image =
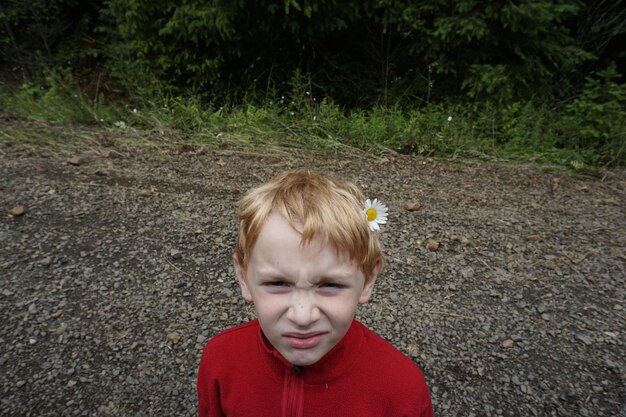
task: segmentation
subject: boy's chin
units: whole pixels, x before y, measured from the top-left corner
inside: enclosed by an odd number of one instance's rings
[[[313,365],[319,361],[325,354],[323,355],[306,352],[297,352],[295,353],[291,352],[283,355],[288,362],[295,366],[301,367],[305,366],[309,366]]]
[[[317,358],[313,359],[305,359],[299,360],[301,359],[289,360],[289,361],[293,366],[302,367],[310,366],[313,365],[318,362],[321,358]]]

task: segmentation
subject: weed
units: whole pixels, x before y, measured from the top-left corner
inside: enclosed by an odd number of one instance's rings
[[[149,97],[135,97],[125,103],[107,104],[101,96],[91,98],[81,91],[68,72],[50,73],[44,85],[24,84],[17,92],[0,92],[0,105],[12,114],[35,120],[69,124],[99,124],[115,129],[137,129],[162,132],[169,131],[188,142],[212,146],[225,142],[257,147],[306,149],[331,152],[346,148],[377,153],[395,152],[449,158],[497,158],[559,164],[575,170],[586,170],[590,166],[626,166],[625,144],[626,126],[626,85],[615,83],[615,74],[609,70],[588,81],[580,96],[564,107],[554,107],[530,101],[496,105],[490,103],[468,106],[460,104],[430,104],[417,110],[391,106],[346,110],[327,98],[318,100],[309,81],[296,71],[287,91],[280,94],[273,92],[263,100],[234,107],[215,107],[197,97],[175,97],[159,94]]]

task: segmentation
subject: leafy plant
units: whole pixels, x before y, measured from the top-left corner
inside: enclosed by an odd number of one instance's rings
[[[16,92],[4,91],[0,96],[0,103],[8,111],[14,114],[38,120],[75,124],[86,124],[113,123],[117,118],[118,111],[115,107],[103,104],[103,98],[100,94],[90,99],[79,87],[68,69],[48,73],[43,82],[24,82]]]
[[[572,101],[565,106],[565,113],[562,121],[563,137],[559,142],[559,146],[581,151],[586,150],[593,151],[594,160],[589,162],[609,165],[626,164],[626,84],[618,82],[620,76],[616,71],[615,66],[611,66],[599,72],[596,77],[587,77],[585,84],[580,94]]]

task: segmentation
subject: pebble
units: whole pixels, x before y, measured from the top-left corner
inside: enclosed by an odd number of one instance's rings
[[[577,334],[576,337],[586,345],[589,346],[593,344],[593,340],[589,337],[585,335]]]
[[[169,333],[167,336],[167,338],[171,341],[175,343],[177,343],[181,340],[182,336],[180,334],[176,333]]]

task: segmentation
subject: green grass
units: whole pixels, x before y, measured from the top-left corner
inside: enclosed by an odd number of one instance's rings
[[[26,84],[16,91],[0,91],[0,105],[9,117],[20,117],[40,124],[21,124],[19,128],[7,123],[0,135],[0,140],[47,144],[63,142],[66,138],[55,136],[54,129],[43,129],[41,123],[96,127],[115,136],[123,137],[127,132],[148,131],[154,136],[182,139],[186,143],[208,146],[216,146],[226,143],[244,146],[283,149],[305,149],[326,152],[342,150],[358,150],[376,154],[395,153],[430,156],[437,158],[469,158],[522,161],[556,164],[575,170],[586,170],[593,166],[626,166],[625,112],[621,122],[611,113],[611,132],[594,131],[600,140],[578,140],[577,134],[584,131],[583,120],[578,122],[575,114],[564,115],[547,106],[533,103],[514,103],[506,107],[484,106],[471,109],[462,105],[432,105],[418,109],[408,110],[395,107],[378,107],[367,110],[346,110],[327,100],[319,102],[308,93],[299,91],[296,97],[273,97],[260,105],[250,104],[233,107],[217,107],[204,104],[197,98],[165,97],[136,98],[132,101],[108,103],[100,93],[91,98],[78,88],[68,74],[48,76],[45,86]],[[133,138],[152,136],[133,134]]]

